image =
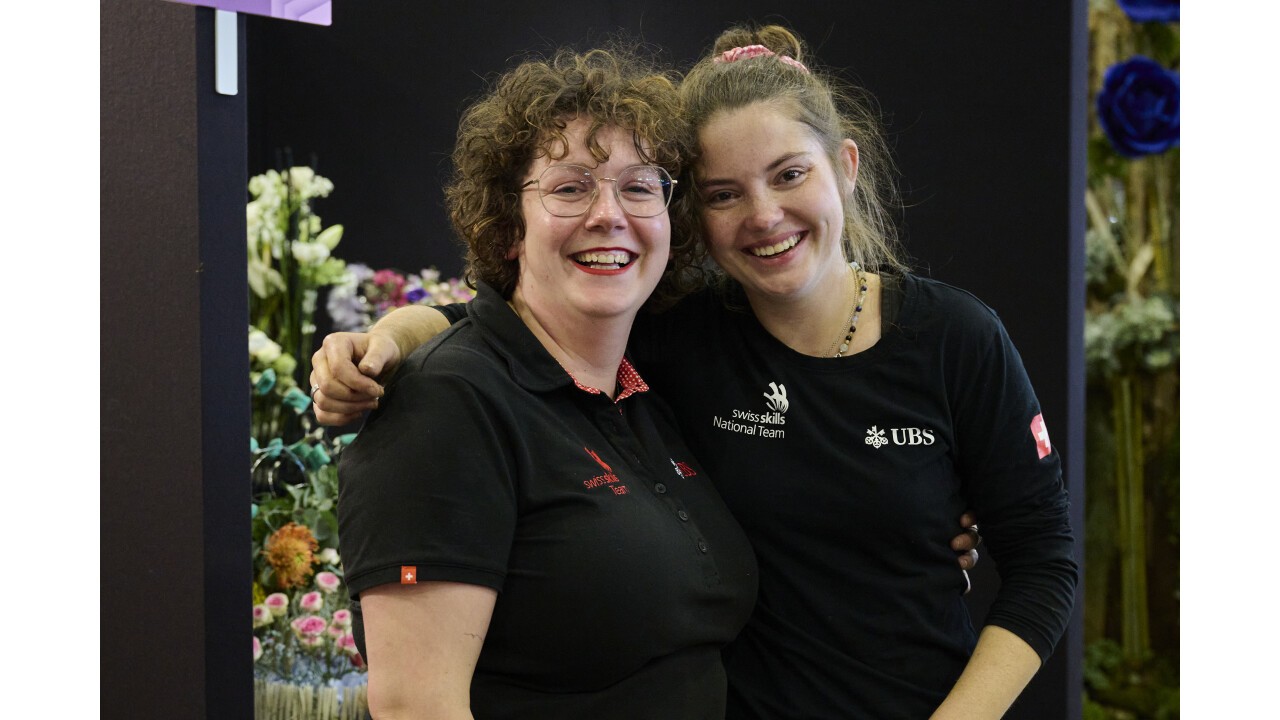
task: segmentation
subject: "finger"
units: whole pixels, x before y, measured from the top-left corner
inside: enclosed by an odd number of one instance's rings
[[[318,354],[313,360],[313,365],[310,382],[312,388],[319,388],[311,393],[313,403],[325,411],[333,412],[338,409],[331,404],[335,402],[348,403],[363,403],[374,399],[362,392],[355,391],[333,377],[329,367],[327,357]],[[343,410],[340,412],[350,412],[353,410]]]
[[[950,547],[957,552],[967,552],[976,548],[978,544],[978,535],[969,529],[967,529],[953,538],[950,543]]]
[[[973,569],[977,564],[979,556],[978,552],[975,548],[958,557],[958,561],[962,569],[967,570]]]
[[[322,345],[323,361],[315,365],[319,372],[318,383],[324,393],[337,399],[349,401],[370,400],[382,395],[382,389],[373,378],[361,372],[355,363],[361,360],[365,353],[366,341],[362,333],[335,333],[326,337]]]
[[[367,341],[362,358],[359,363],[359,369],[361,373],[370,378],[379,378],[390,373],[398,364],[400,357],[400,349],[395,343],[376,333],[372,333],[366,336]]]
[[[342,426],[357,422],[361,420],[365,411],[375,408],[377,404],[377,399],[363,403],[352,403],[340,401],[325,396],[322,389],[317,388],[312,395],[313,402],[312,406],[317,422],[324,426]]]
[[[960,519],[960,526],[968,528],[977,524],[978,519],[975,513],[971,510],[967,510],[962,515]]]
[[[329,413],[318,409],[315,414],[318,423],[324,426],[336,427],[352,424],[361,420],[362,414],[358,413],[349,415]]]

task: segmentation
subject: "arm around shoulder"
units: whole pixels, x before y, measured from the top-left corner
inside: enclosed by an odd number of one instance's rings
[[[393,341],[399,349],[401,358],[407,357],[417,348],[448,328],[451,323],[445,313],[433,307],[418,305],[409,305],[397,309],[383,317],[371,328],[370,333],[385,336]]]

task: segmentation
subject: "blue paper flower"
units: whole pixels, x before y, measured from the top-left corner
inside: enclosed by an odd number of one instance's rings
[[[1117,153],[1130,158],[1160,153],[1179,144],[1180,134],[1180,85],[1178,73],[1167,70],[1158,63],[1143,56],[1135,56],[1129,60],[1109,67],[1105,75],[1102,88],[1097,97],[1097,114],[1101,126]]]
[[[1116,0],[1119,6],[1133,22],[1179,22],[1180,8],[1180,0]]]

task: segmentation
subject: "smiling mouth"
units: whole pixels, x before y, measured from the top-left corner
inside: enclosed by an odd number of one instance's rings
[[[572,260],[581,266],[593,269],[606,270],[620,269],[629,265],[634,259],[633,255],[627,251],[615,251],[605,252],[589,252],[579,253],[571,256]]]
[[[748,252],[757,257],[771,257],[785,252],[796,246],[805,233],[798,232],[777,243],[771,245],[748,248]]]

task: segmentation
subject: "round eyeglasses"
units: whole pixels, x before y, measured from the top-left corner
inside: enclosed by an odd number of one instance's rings
[[[668,206],[675,182],[664,168],[651,165],[637,165],[628,167],[621,171],[617,178],[596,177],[589,168],[578,165],[553,165],[546,168],[537,179],[526,182],[520,189],[524,190],[535,184],[545,210],[558,217],[575,217],[586,213],[593,203],[599,190],[599,182],[613,181],[615,198],[626,213],[635,217],[652,217],[662,214]]]

